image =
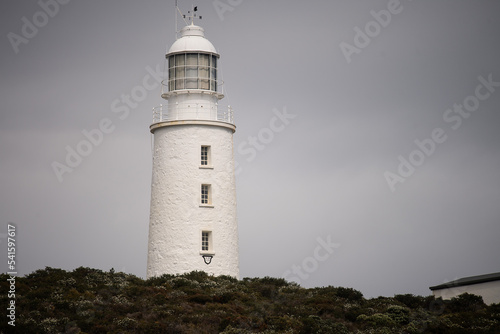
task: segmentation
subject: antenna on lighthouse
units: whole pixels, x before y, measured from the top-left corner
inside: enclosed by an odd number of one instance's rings
[[[178,0],[176,0],[175,3],[175,29],[176,39],[178,39],[178,34],[180,31],[178,28],[178,15],[180,15],[184,21],[185,25],[194,24],[194,19],[197,18],[201,20],[202,16],[197,14],[198,8],[199,7],[193,5],[191,10],[187,12],[188,14],[186,17],[185,13],[184,15],[178,6]],[[186,19],[187,17],[188,21]]]
[[[186,18],[186,15],[183,14],[178,6],[178,1],[176,0],[175,3],[175,36],[177,40],[178,38],[178,34],[180,30],[178,28],[178,15],[180,15],[183,19],[185,24],[188,25],[188,23],[185,18]]]

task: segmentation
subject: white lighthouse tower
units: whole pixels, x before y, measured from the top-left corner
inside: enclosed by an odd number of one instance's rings
[[[153,163],[147,271],[147,278],[164,274],[179,274],[196,270],[215,275],[239,276],[238,241],[233,145],[233,135],[235,129],[232,108],[218,104],[224,96],[219,90],[220,82],[218,78],[217,65],[220,56],[210,41],[204,37],[204,29],[191,23],[180,30],[181,36],[173,44],[166,55],[168,63],[168,80],[164,81],[162,96],[169,103],[154,109],[150,130],[154,137]]]

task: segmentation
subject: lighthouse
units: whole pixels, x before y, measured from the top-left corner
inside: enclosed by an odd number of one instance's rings
[[[236,128],[231,107],[219,103],[224,96],[221,91],[221,81],[218,74],[218,64],[220,56],[213,45],[205,36],[203,27],[194,25],[192,21],[180,31],[180,36],[171,46],[166,55],[168,66],[168,79],[163,81],[161,97],[168,102],[153,109],[153,122],[149,127],[154,139],[147,269],[147,278],[167,274],[180,274],[196,270],[215,275],[227,275],[239,278],[238,239],[233,143],[233,135]]]

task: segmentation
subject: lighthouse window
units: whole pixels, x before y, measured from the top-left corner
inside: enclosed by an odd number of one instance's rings
[[[217,57],[212,55],[211,60],[211,68],[210,66],[211,72],[210,78],[211,80],[211,85],[210,89],[214,91],[217,91]]]
[[[201,146],[201,166],[209,166],[210,160],[210,146]]]
[[[210,249],[210,242],[211,232],[209,231],[202,231],[202,245],[201,250],[204,251],[209,251]]]
[[[198,88],[198,54],[186,54],[186,88],[189,89],[194,89]]]
[[[209,84],[210,72],[210,55],[204,54],[199,54],[199,66],[200,88],[202,89],[209,90],[210,88]]]
[[[186,55],[182,54],[180,55],[176,55],[175,58],[175,65],[176,63],[175,72],[175,89],[184,89],[185,87],[184,83],[185,71],[185,56]]]
[[[171,91],[175,90],[175,56],[171,56],[170,58],[169,56],[169,79],[168,83],[169,83],[168,87],[169,91]]]
[[[168,64],[169,68],[168,73],[169,77],[168,82],[168,87],[169,91],[187,89],[199,89],[217,91],[217,56],[203,53],[186,53],[184,54],[176,54],[168,57]]]
[[[203,184],[201,187],[201,204],[208,205],[209,205],[211,201],[210,195],[211,186],[206,184]]]

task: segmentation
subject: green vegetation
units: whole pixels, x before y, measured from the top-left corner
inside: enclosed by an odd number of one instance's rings
[[[238,280],[228,276],[212,277],[203,272],[193,272],[182,275],[166,275],[145,280],[125,273],[80,267],[71,272],[47,267],[24,277],[16,277],[16,332],[23,333],[268,333],[381,333],[500,333],[500,304],[486,306],[480,296],[464,294],[449,301],[409,294],[365,299],[360,292],[350,288],[328,287],[306,289],[282,279],[269,277]],[[1,291],[8,291],[7,275],[0,275]],[[7,333],[14,332],[4,319],[0,326],[0,332]],[[8,304],[7,294],[1,294],[0,301],[3,306]]]

